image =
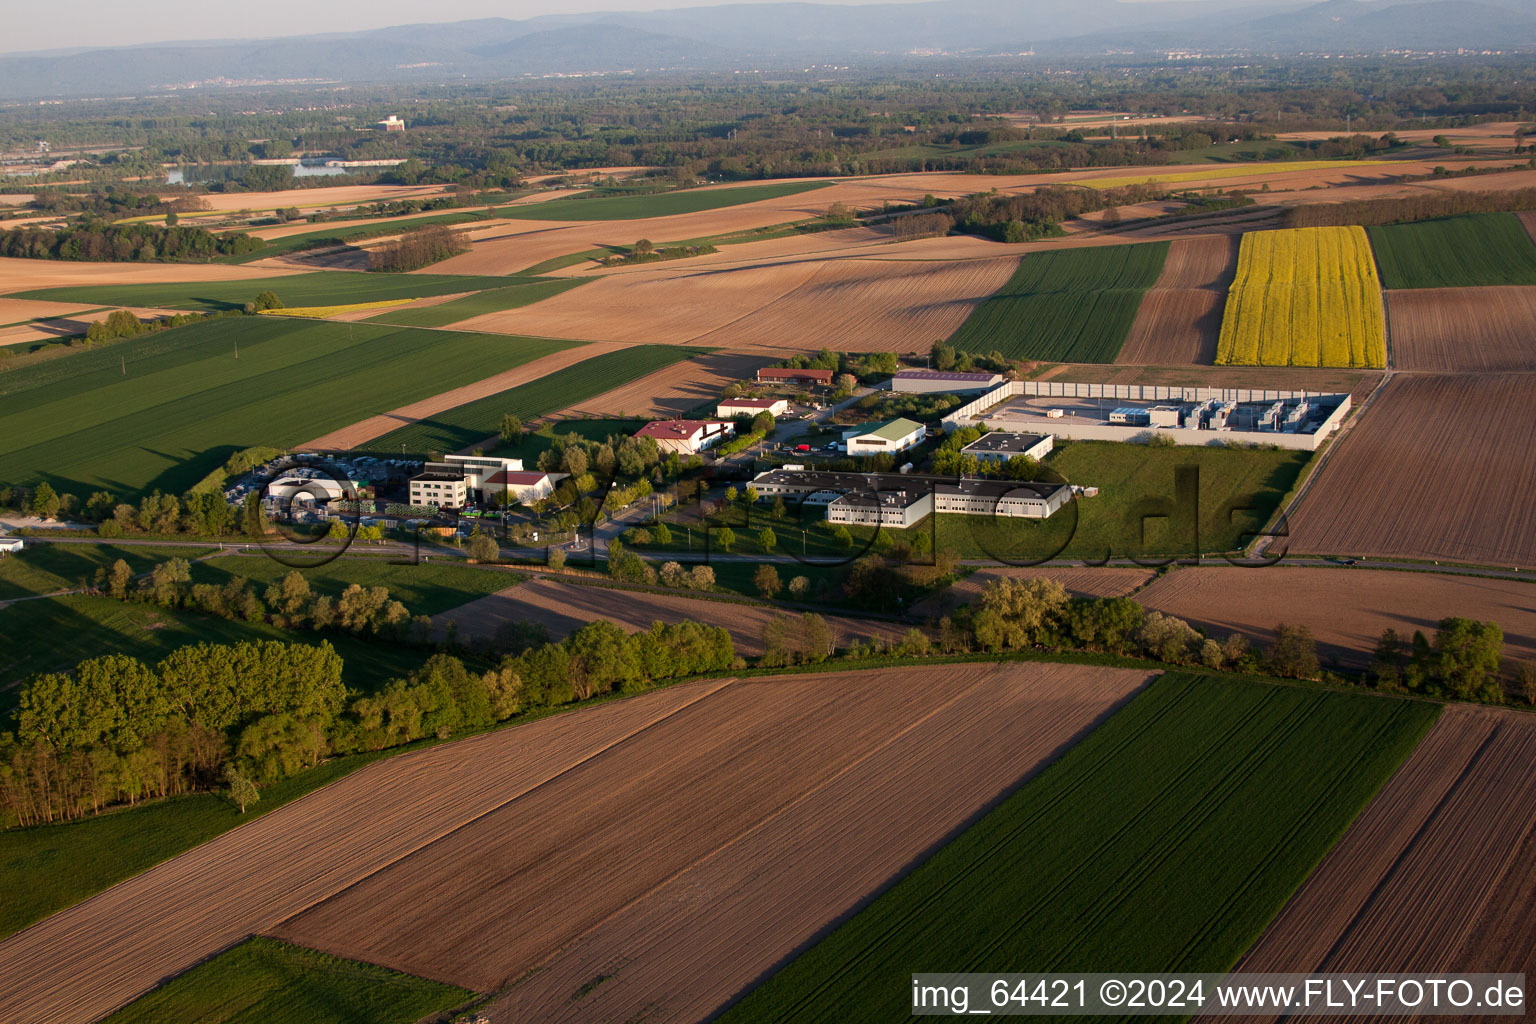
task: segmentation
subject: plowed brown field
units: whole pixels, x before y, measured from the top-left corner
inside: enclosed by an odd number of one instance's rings
[[[458,406],[540,378],[600,354],[628,347],[626,343],[603,343],[571,347],[534,360],[485,379],[352,424],[307,442],[303,448],[336,449],[354,448],[391,431]]]
[[[1533,240],[1536,241],[1536,211],[1523,211],[1517,214]]]
[[[725,387],[735,381],[754,378],[758,369],[772,362],[765,355],[740,355],[727,352],[717,352],[697,356],[658,370],[631,383],[556,414],[560,416],[626,417],[631,416],[676,416],[687,412],[704,403],[714,404]],[[715,414],[712,406],[707,414],[712,418]]]
[[[1536,879],[1536,847],[1531,842],[1536,813],[1536,717],[1491,708],[1449,707],[1429,734],[1362,814],[1235,969],[1246,972],[1536,972],[1536,918],[1526,900]]]
[[[1340,443],[1290,520],[1290,550],[1299,553],[1390,556],[1525,567],[1536,566],[1536,535],[1529,513],[1536,503],[1536,417],[1530,413],[1536,378],[1526,374],[1463,376],[1398,374]]]
[[[404,755],[370,765],[319,791],[269,813],[0,942],[0,1019],[9,1024],[87,1024],[254,932],[261,932],[635,735],[725,685],[719,680],[687,684]]]
[[[561,638],[595,619],[608,619],[630,632],[642,631],[657,621],[672,623],[688,620],[729,629],[738,651],[754,656],[762,652],[762,626],[783,611],[764,605],[728,602],[663,593],[614,589],[606,586],[575,584],[552,579],[534,579],[434,616],[433,625],[441,630],[452,620],[460,637],[490,637],[503,622],[528,621],[544,625],[555,638]],[[848,617],[826,616],[839,644],[855,638],[899,639],[908,627],[901,623]]]
[[[222,281],[279,276],[299,270],[275,270],[247,265],[196,264],[87,263],[0,257],[0,289],[7,293],[57,287],[177,282]]]
[[[948,588],[923,599],[912,606],[911,613],[921,618],[940,615],[975,600],[989,583],[1000,578],[1026,579],[1040,577],[1058,582],[1076,597],[1118,597],[1128,595],[1152,577],[1152,570],[1135,567],[1078,568],[1074,567],[1008,567],[983,569],[970,574]]]
[[[969,666],[820,674],[740,681],[282,925],[275,934],[301,944],[491,991],[518,981],[490,1015],[500,1021],[699,1021],[827,926],[859,905],[1079,737],[1147,680],[1147,672],[1044,665]]]
[[[1154,582],[1136,596],[1145,607],[1183,618],[1217,638],[1237,632],[1264,644],[1272,639],[1272,628],[1280,622],[1309,626],[1325,659],[1361,668],[1368,663],[1377,638],[1385,629],[1394,629],[1405,641],[1420,630],[1430,637],[1440,620],[1453,615],[1497,622],[1504,631],[1507,658],[1536,658],[1536,582],[1382,570],[1281,566],[1258,569],[1231,567],[1181,567]]]
[[[1390,318],[1392,366],[1399,369],[1427,371],[1507,372],[1536,369],[1536,286],[1521,286],[1391,291],[1386,293]]]
[[[611,276],[536,304],[484,317],[462,326],[538,336],[708,345],[738,350],[799,351],[824,347],[855,351],[925,351],[935,340],[949,336],[980,302],[1008,281],[1017,260],[1005,257],[991,260],[933,261],[859,259],[786,262],[704,270],[671,269]]]
[[[1172,240],[1164,268],[1156,285],[1144,296],[1135,321],[1116,362],[1126,364],[1176,365],[1194,363],[1210,365],[1214,362],[1221,325],[1224,297],[1234,277],[1240,238],[1236,236],[1204,236]]]

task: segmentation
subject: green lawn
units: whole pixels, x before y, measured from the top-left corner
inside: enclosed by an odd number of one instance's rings
[[[801,955],[723,1016],[729,1024],[906,1019],[912,972],[1222,971],[1234,964],[1432,724],[1441,709],[1426,703],[1178,673],[1165,675],[1057,762],[831,934]]]
[[[5,402],[0,411],[0,481],[24,484],[47,478],[56,488],[82,496],[100,487],[122,499],[153,488],[181,493],[222,464],[232,452],[256,445],[293,446],[369,416],[479,380],[575,344],[563,341],[281,318],[237,317],[209,321],[18,370],[4,376]]]
[[[473,317],[527,306],[562,293],[583,283],[585,279],[537,279],[529,278],[515,284],[489,289],[442,303],[416,308],[388,310],[367,319],[368,323],[430,328],[444,327]]]
[[[823,181],[794,181],[766,185],[702,188],[642,195],[561,199],[538,203],[498,208],[497,216],[523,220],[568,221],[591,220],[597,221],[641,219],[707,211],[803,193],[825,187],[832,183]]]
[[[1146,289],[1156,283],[1169,247],[1167,241],[1132,245],[1049,251],[1025,256],[1008,283],[978,306],[949,340],[961,350],[982,353],[1000,352],[1008,358],[1088,363],[1113,363],[1128,334]]]
[[[263,290],[271,290],[289,307],[323,306],[426,297],[495,288],[508,284],[507,278],[486,276],[411,274],[380,274],[342,271],[323,271],[280,277],[225,281],[84,286],[70,286],[17,293],[15,297],[69,302],[74,301],[104,305],[212,311],[241,308]]]
[[[1518,218],[1512,213],[1492,213],[1367,228],[1380,270],[1382,285],[1388,289],[1405,289],[1513,285],[1536,285],[1536,245]]]
[[[45,542],[27,539],[23,552],[0,558],[0,601],[79,587],[91,583],[98,568],[109,568],[118,558],[126,561],[136,574],[147,571],[160,562],[174,557],[193,558],[213,550],[209,545],[173,547]]]
[[[391,432],[371,442],[368,447],[377,451],[426,453],[456,451],[498,433],[504,413],[515,413],[526,423],[541,416],[556,412],[628,383],[654,371],[707,350],[663,345],[643,345],[600,354],[570,367],[500,393],[467,403]]]
[[[979,516],[941,515],[938,522],[938,545],[972,558],[1032,559],[1061,551],[1061,557],[1088,558],[1206,554],[1239,550],[1264,526],[1313,454],[1305,451],[1230,449],[1190,446],[1159,448],[1113,442],[1063,441],[1046,464],[1071,483],[1101,488],[1099,496],[1079,499],[1045,521],[1020,521]]]
[[[184,973],[107,1018],[108,1024],[411,1024],[426,1016],[443,1012],[468,1001],[472,992],[374,965],[344,959],[263,937],[255,937]]]

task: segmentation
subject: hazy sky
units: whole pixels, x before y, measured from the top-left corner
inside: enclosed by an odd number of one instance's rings
[[[417,0],[263,0],[257,4],[227,0],[76,0],[61,7],[35,0],[19,0],[4,14],[5,32],[0,37],[0,53],[85,46],[107,46],[182,40],[234,38],[264,38],[312,33],[348,31],[396,25],[486,17],[525,18],[541,14],[617,10],[648,10],[752,2],[763,0],[450,0],[448,4],[424,5]],[[919,0],[832,0],[840,3],[915,2]]]

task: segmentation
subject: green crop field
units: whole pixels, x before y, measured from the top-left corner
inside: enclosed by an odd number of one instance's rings
[[[1012,797],[726,1013],[727,1024],[905,1019],[910,1010],[912,972],[1224,971],[1234,963],[1433,723],[1440,708],[1419,702],[1176,673],[1164,676]]]
[[[107,1024],[412,1024],[424,1017],[439,1014],[469,1000],[471,992],[374,965],[348,960],[263,937],[254,937],[177,977],[107,1018]]]
[[[413,615],[435,615],[517,584],[520,578],[503,570],[443,561],[415,564],[367,553],[365,545],[359,545],[355,552],[314,567],[299,569],[314,592],[335,596],[351,584],[386,587],[393,598],[402,602]],[[267,556],[229,555],[207,559],[193,567],[193,581],[221,584],[234,577],[244,578],[261,589],[286,575],[294,568]]]
[[[601,354],[542,378],[457,407],[389,433],[369,443],[368,448],[381,452],[453,452],[498,433],[504,413],[516,413],[524,422],[560,410],[620,386],[683,359],[704,353],[702,349],[660,345],[644,345]]]
[[[0,601],[55,592],[90,585],[98,568],[108,568],[118,559],[124,559],[136,574],[148,571],[160,562],[177,557],[190,559],[215,550],[211,545],[165,546],[148,546],[46,542],[28,539],[23,551],[0,559]]]
[[[341,245],[376,237],[389,235],[431,224],[450,226],[491,219],[483,210],[454,212],[394,220],[380,220],[377,224],[357,225],[352,227],[327,229],[322,226],[313,231],[283,236],[270,241],[261,249],[235,256],[218,257],[214,262],[240,264],[282,255],[308,248],[324,247],[326,243]]]
[[[546,279],[526,278],[518,283],[482,291],[445,302],[416,308],[388,310],[367,319],[368,323],[429,328],[443,327],[478,316],[527,306],[562,293],[583,283],[585,279]]]
[[[114,306],[144,307],[204,311],[217,311],[241,308],[263,290],[271,290],[289,307],[323,306],[427,297],[496,288],[510,283],[507,278],[486,276],[410,274],[381,274],[338,271],[322,271],[288,276],[227,281],[109,285],[50,288],[18,293],[13,297]]]
[[[985,353],[999,351],[1008,358],[1072,362],[1113,363],[1134,321],[1145,291],[1157,281],[1170,244],[1165,242],[1044,252],[1025,256],[1007,284],[980,304],[949,340],[962,351]]]
[[[704,188],[642,195],[560,199],[539,203],[498,208],[498,216],[512,219],[556,221],[605,220],[633,220],[707,211],[803,193],[828,186],[829,181],[781,182],[769,185]]]
[[[1536,285],[1536,244],[1517,217],[1509,213],[1492,213],[1367,228],[1380,270],[1382,285],[1388,289],[1406,289],[1513,285]]]
[[[256,445],[293,446],[366,417],[479,380],[569,346],[573,342],[268,317],[236,317],[208,321],[13,371],[0,377],[0,482],[23,484],[46,478],[61,490],[83,496],[100,487],[121,498],[146,490],[185,491],[239,449]]]

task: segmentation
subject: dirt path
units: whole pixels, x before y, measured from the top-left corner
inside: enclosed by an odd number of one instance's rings
[[[298,447],[305,449],[349,449],[358,447],[391,431],[477,399],[491,395],[548,375],[600,354],[628,347],[628,343],[594,343],[561,350],[490,377],[355,423],[312,440]]]
[[[0,943],[0,1019],[9,1024],[89,1024],[160,983],[255,932],[261,932],[619,744],[727,685],[719,680],[690,683],[381,761],[153,868]]]

